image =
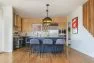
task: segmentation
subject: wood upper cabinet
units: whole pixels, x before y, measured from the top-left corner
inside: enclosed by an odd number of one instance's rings
[[[89,32],[91,32],[91,26],[90,13],[90,5],[89,4],[91,3],[87,2],[83,5],[83,24],[86,29],[88,29]]]
[[[16,30],[21,31],[21,17],[19,16],[17,16],[16,25],[18,28],[18,29]]]
[[[19,16],[15,14],[14,17],[14,27],[15,31],[20,31],[21,33],[22,29],[22,18]]]
[[[94,0],[89,0],[90,6],[90,13],[91,25],[91,32],[93,35],[94,37]]]
[[[87,29],[87,4],[86,2],[83,6],[83,24],[86,29]]]
[[[86,29],[94,36],[94,0],[88,0],[83,6],[83,24]]]

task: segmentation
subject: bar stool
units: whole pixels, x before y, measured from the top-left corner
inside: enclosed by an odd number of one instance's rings
[[[44,39],[43,42],[43,52],[45,53],[50,52],[51,54],[53,47],[52,49],[53,41],[52,39]]]
[[[55,49],[55,53],[63,51],[63,48],[65,41],[64,39],[57,39],[55,45],[56,46]]]
[[[31,53],[38,52],[40,51],[38,51],[40,43],[38,39],[31,39],[30,42],[30,47]]]

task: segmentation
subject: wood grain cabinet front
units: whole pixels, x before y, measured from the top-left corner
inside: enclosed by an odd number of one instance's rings
[[[88,0],[83,6],[83,24],[86,29],[94,36],[94,0]]]

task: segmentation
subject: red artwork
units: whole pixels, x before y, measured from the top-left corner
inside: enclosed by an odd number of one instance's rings
[[[79,33],[78,32],[78,17],[74,17],[76,18],[72,19],[72,32],[75,34]]]

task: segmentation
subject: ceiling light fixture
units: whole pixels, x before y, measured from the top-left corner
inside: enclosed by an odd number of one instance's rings
[[[50,25],[52,21],[53,20],[49,17],[48,16],[48,11],[49,13],[48,8],[50,5],[48,4],[46,4],[47,8],[46,13],[47,11],[47,17],[43,19],[43,25]]]

